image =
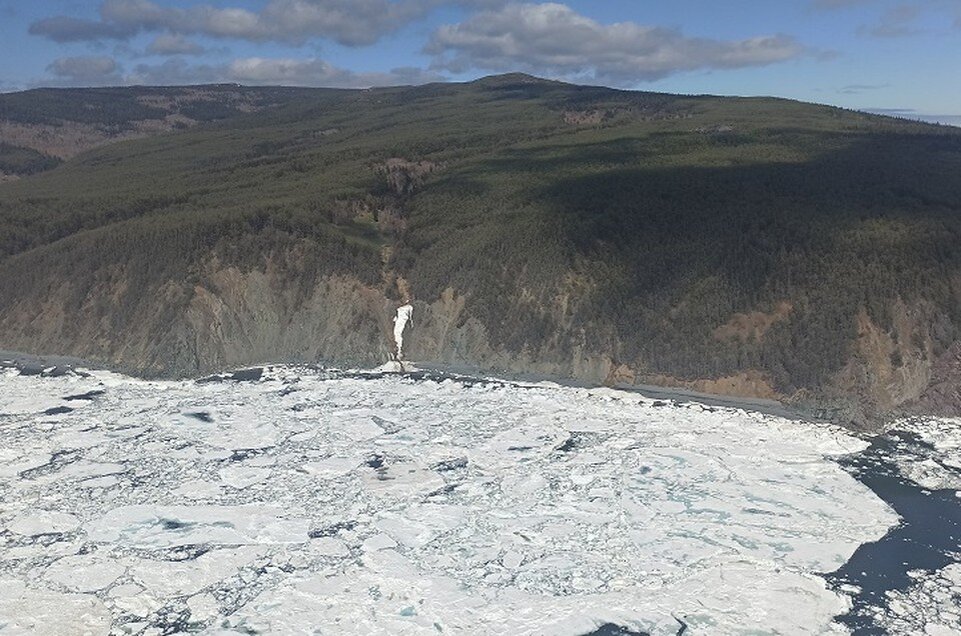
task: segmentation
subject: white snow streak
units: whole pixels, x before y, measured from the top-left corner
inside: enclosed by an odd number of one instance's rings
[[[398,362],[403,360],[403,335],[406,327],[412,318],[413,306],[409,304],[405,304],[397,309],[396,315],[394,319],[394,329],[393,333],[396,346],[396,353]]]

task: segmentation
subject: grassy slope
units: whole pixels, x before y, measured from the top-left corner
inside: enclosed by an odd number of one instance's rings
[[[583,346],[646,371],[696,379],[761,368],[782,392],[823,386],[852,354],[856,315],[863,307],[882,328],[890,329],[892,301],[923,302],[939,317],[937,347],[950,345],[961,325],[958,278],[961,267],[961,132],[782,100],[682,97],[575,87],[511,76],[469,84],[363,91],[320,90],[298,95],[286,108],[224,120],[187,132],[128,142],[86,153],[48,173],[0,186],[0,306],[63,277],[79,280],[76,303],[94,282],[82,280],[109,263],[124,263],[137,283],[189,277],[196,263],[212,254],[248,268],[261,266],[264,254],[279,245],[305,239],[315,246],[315,273],[349,272],[373,286],[381,281],[381,247],[395,246],[389,267],[409,279],[416,297],[430,301],[449,286],[468,296],[468,314],[482,321],[495,347],[545,356]],[[794,306],[789,319],[774,324],[762,339],[719,340],[712,332],[738,312],[770,311],[783,300]],[[440,166],[410,197],[390,193],[380,167],[391,157],[433,161]],[[342,214],[345,203],[360,201],[369,209],[401,209],[407,229],[387,231],[367,214]],[[582,116],[581,124],[565,122],[565,113]]]

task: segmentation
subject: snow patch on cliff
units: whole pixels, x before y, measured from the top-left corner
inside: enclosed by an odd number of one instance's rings
[[[396,358],[399,362],[403,360],[403,336],[405,329],[411,320],[413,311],[413,306],[409,304],[405,304],[397,309],[396,315],[394,319],[394,328],[393,332],[396,348]]]

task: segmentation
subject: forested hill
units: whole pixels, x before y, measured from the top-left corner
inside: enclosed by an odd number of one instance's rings
[[[71,355],[104,361],[144,374],[190,374],[273,359],[380,364],[390,350],[389,320],[398,301],[413,298],[416,318],[405,353],[413,360],[566,376],[606,383],[653,383],[719,393],[778,398],[846,419],[910,408],[961,414],[961,130],[770,98],[690,97],[583,87],[509,74],[468,83],[355,91],[196,87],[189,89],[110,89],[111,102],[160,109],[149,91],[234,92],[256,105],[222,112],[216,101],[175,102],[190,125],[96,148],[0,186],[0,348]],[[0,119],[79,120],[92,92],[48,91],[0,96]],[[217,110],[191,117],[184,104]]]
[[[62,161],[86,150],[116,141],[144,137],[174,130],[183,130],[198,124],[227,119],[289,103],[299,98],[316,95],[319,91],[307,89],[266,87],[246,87],[234,85],[213,85],[192,87],[160,87],[37,89],[15,93],[0,94],[0,181],[31,175],[53,168]]]

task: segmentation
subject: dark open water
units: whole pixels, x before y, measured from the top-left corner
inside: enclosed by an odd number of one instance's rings
[[[902,523],[877,542],[862,545],[844,566],[826,577],[832,585],[851,584],[862,589],[855,598],[852,611],[838,619],[858,636],[874,636],[888,633],[873,621],[869,606],[886,606],[885,592],[894,590],[901,591],[908,589],[914,581],[906,574],[912,570],[936,571],[958,560],[958,554],[961,550],[961,500],[954,490],[928,491],[900,476],[893,456],[901,453],[922,458],[934,452],[933,448],[913,435],[895,430],[875,440],[866,451],[842,460],[842,465],[892,507],[902,517]]]

